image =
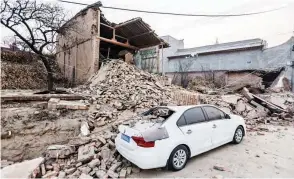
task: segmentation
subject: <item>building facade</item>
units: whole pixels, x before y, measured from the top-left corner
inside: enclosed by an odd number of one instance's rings
[[[173,79],[179,74],[185,73],[191,78],[198,76],[204,76],[213,74],[214,78],[221,80],[226,85],[230,85],[234,83],[258,83],[262,80],[264,87],[269,87],[273,81],[280,73],[282,70],[284,76],[291,84],[293,90],[293,65],[290,64],[294,61],[294,37],[292,37],[286,42],[275,47],[267,48],[267,42],[261,39],[252,39],[211,45],[192,48],[183,48],[184,44],[169,36],[169,38],[175,41],[175,44],[169,41],[170,47],[163,50],[164,57],[160,59],[164,60],[158,64],[163,64],[165,74]]]
[[[152,28],[140,18],[136,18],[117,24],[109,22],[104,16],[100,8],[102,2],[98,2],[84,8],[60,28],[60,32],[57,37],[57,61],[61,70],[66,78],[73,84],[80,84],[86,82],[92,75],[96,73],[101,65],[106,61],[112,59],[117,59],[121,57],[121,54],[134,53],[141,49],[159,45],[164,48],[168,46],[168,44],[158,37]]]

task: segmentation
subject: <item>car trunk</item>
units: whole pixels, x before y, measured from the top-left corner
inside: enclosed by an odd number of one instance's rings
[[[169,110],[163,114],[166,114],[164,115],[157,113],[159,115],[156,117],[154,117],[154,110],[156,110],[159,108],[153,108],[150,110],[142,114],[141,118],[145,119],[146,120],[141,120],[137,122],[133,125],[128,126],[126,125],[121,125],[119,126],[119,130],[121,134],[120,141],[121,139],[121,145],[130,150],[133,150],[141,146],[135,139],[138,138],[143,138],[140,140],[143,140],[146,144],[157,141],[157,140],[161,140],[169,137],[166,128],[162,126],[165,120],[173,114],[173,111],[165,107],[166,108],[160,108],[162,111],[162,109]],[[149,115],[149,120],[148,118]]]

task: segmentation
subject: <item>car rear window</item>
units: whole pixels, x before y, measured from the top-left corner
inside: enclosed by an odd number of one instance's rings
[[[201,122],[205,121],[205,117],[201,108],[197,107],[198,108],[193,108],[188,110],[184,112],[184,116],[186,120],[187,125]]]

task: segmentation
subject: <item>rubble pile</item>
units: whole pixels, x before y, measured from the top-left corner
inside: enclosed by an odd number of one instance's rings
[[[208,94],[210,94],[213,90],[215,87],[214,83],[210,82],[211,81],[206,80],[202,77],[199,77],[197,76],[193,78],[189,83],[187,88],[191,90],[197,91],[201,93]]]
[[[111,60],[108,64],[101,68],[97,74],[89,80],[87,84],[78,87],[70,90],[73,93],[78,93],[88,97],[88,102],[96,107],[89,110],[88,122],[90,126],[96,127],[100,127],[118,120],[123,120],[134,115],[138,111],[152,107],[167,104],[175,103],[172,99],[172,91],[180,89],[182,88],[175,86],[169,84],[167,79],[163,77],[148,73],[139,69],[133,65],[128,64],[120,60]]]
[[[120,60],[114,60],[109,62],[106,66],[101,68],[106,68],[105,72],[105,78],[101,79],[101,73],[97,75],[100,77],[99,81],[94,77],[85,85],[80,86],[77,88],[73,89],[74,92],[86,94],[92,96],[91,100],[94,102],[97,101],[97,104],[111,104],[119,110],[130,109],[136,106],[136,108],[142,108],[159,105],[162,102],[170,102],[171,96],[170,92],[172,87],[165,82],[165,78],[140,70],[136,67],[128,64]]]
[[[112,128],[99,133],[92,134],[88,137],[75,138],[69,141],[68,145],[53,145],[48,147],[44,154],[45,161],[40,166],[36,172],[35,172],[33,177],[52,178],[52,177],[65,178],[124,178],[131,173],[140,171],[140,169],[134,166],[128,161],[121,156],[115,149],[114,140],[116,136],[117,132],[117,128]]]
[[[227,112],[230,112],[244,117],[247,126],[246,127],[248,131],[265,130],[261,126],[261,124],[269,124],[280,125],[284,126],[288,125],[292,122],[294,122],[294,97],[293,93],[283,93],[285,94],[277,93],[273,93],[269,94],[258,95],[263,99],[267,99],[275,105],[283,107],[278,110],[269,106],[264,105],[264,102],[259,103],[253,100],[248,100],[245,96],[241,95],[205,95],[201,97],[201,102],[207,104],[213,104],[220,107],[222,109]],[[273,98],[275,100],[269,100]]]

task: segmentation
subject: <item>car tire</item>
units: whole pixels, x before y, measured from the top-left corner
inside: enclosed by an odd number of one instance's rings
[[[186,146],[182,145],[181,145],[177,147],[172,151],[170,156],[168,162],[167,166],[169,170],[176,171],[178,171],[184,168],[189,158],[189,152]]]
[[[244,135],[244,131],[242,127],[240,126],[238,126],[235,132],[233,137],[233,141],[231,141],[235,144],[238,144],[242,142]]]

